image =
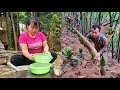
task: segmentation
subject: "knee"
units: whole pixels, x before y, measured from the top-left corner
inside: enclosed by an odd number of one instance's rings
[[[10,61],[14,61],[16,59],[16,55],[15,55],[11,56],[11,57]]]
[[[14,55],[12,56],[11,57],[10,61],[13,65],[16,61],[17,59],[18,61],[19,57],[18,55]]]

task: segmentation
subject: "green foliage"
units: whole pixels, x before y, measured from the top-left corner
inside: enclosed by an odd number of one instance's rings
[[[74,66],[80,64],[80,62],[81,64],[80,59],[73,55],[73,51],[72,50],[70,47],[67,47],[63,49],[62,52],[65,56],[67,59],[71,61],[70,64],[70,65]]]
[[[41,26],[40,24],[41,30],[42,31],[47,33],[45,34],[49,34],[52,29],[53,31],[53,29],[58,32],[60,31],[62,22],[61,19],[61,13],[59,12],[42,12],[38,13],[38,14],[40,18],[40,20]]]
[[[67,47],[63,49],[62,52],[66,57],[69,61],[72,57],[73,55],[73,52],[71,48],[69,47]]]
[[[30,12],[19,12],[19,21],[20,23],[25,24],[25,22],[28,16],[29,17],[30,16]]]
[[[52,51],[57,51],[58,48],[61,49],[60,43],[61,45],[60,41],[61,37],[61,25],[62,27],[61,13],[59,12],[40,12],[39,14],[38,12],[40,19],[40,24],[41,22],[40,27],[40,31],[44,32],[48,37],[48,39],[49,39],[48,44],[51,40],[52,39],[53,39],[52,43],[53,41],[52,45],[49,44],[49,46],[57,46],[56,48],[51,47],[50,50],[52,48]],[[50,40],[49,37],[50,38],[51,38]]]
[[[81,63],[80,59],[75,56],[72,56],[71,59],[71,63],[69,63],[73,66],[78,65]]]

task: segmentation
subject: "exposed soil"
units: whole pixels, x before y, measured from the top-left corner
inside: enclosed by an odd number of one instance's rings
[[[71,47],[72,51],[73,50],[75,57],[76,55],[79,59],[79,48],[82,48],[83,50],[84,60],[81,61],[83,62],[79,65],[74,66],[74,67],[68,64],[64,63],[62,65],[63,71],[62,78],[120,78],[120,64],[113,58],[112,60],[112,56],[110,51],[108,54],[109,62],[107,67],[106,68],[106,75],[101,75],[100,72],[100,67],[94,64],[93,61],[92,59],[91,61],[91,55],[86,47],[85,48],[81,42],[80,42],[78,37],[77,35],[72,33],[64,28],[62,30],[62,36],[61,45],[62,49],[65,47]],[[63,61],[63,62],[67,61],[67,60],[63,54],[61,57],[61,58]]]

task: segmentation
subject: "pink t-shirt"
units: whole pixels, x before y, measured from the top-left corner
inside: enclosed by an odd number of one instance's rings
[[[33,53],[31,54],[37,53],[41,53],[42,51],[42,49],[43,43],[46,39],[45,35],[41,32],[37,32],[36,37],[35,38],[31,38],[29,35],[28,31],[24,32],[24,33],[20,35],[19,40],[19,44],[27,44],[28,49],[29,53]]]

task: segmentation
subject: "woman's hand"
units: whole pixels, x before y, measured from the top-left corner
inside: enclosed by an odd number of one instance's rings
[[[27,57],[31,60],[35,59],[34,58],[34,54],[29,54],[29,57]]]

